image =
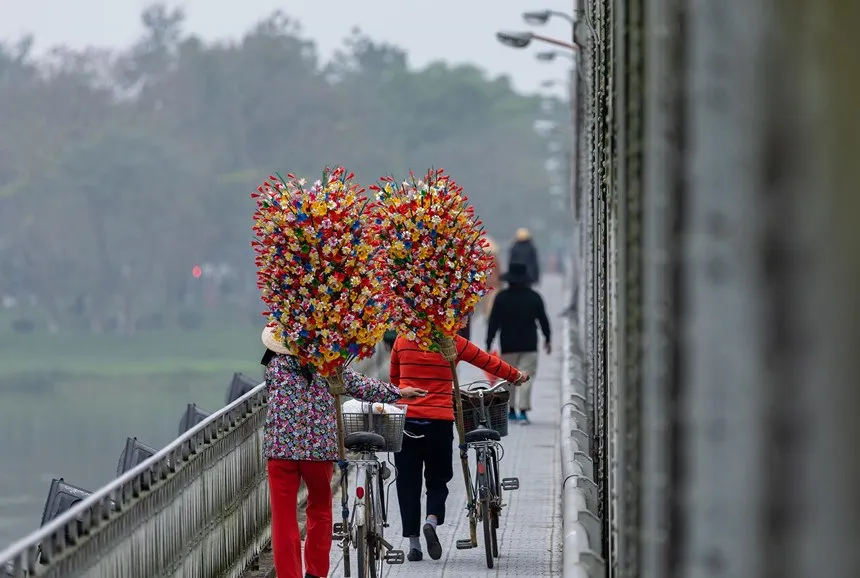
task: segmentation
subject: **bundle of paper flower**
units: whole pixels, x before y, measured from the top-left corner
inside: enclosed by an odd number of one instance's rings
[[[487,289],[487,282],[493,263],[481,224],[459,186],[441,170],[430,170],[420,181],[412,173],[408,180],[398,185],[393,178],[382,178],[380,184],[369,187],[378,195],[379,209],[376,223],[389,276],[388,285],[393,294],[395,323],[398,333],[431,351],[438,351],[440,342],[454,337]]]
[[[302,362],[314,367],[322,376],[333,376],[352,360],[370,357],[389,324],[387,288],[380,271],[379,238],[375,229],[374,206],[342,166],[324,170],[322,179],[310,185],[290,174],[287,181],[279,176],[271,177],[252,196],[257,202],[254,231],[258,285],[268,309],[265,313],[279,338]]]

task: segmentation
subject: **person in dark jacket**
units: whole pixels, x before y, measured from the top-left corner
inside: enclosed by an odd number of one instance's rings
[[[520,228],[516,232],[514,241],[509,250],[509,255],[508,262],[509,266],[515,264],[524,265],[531,285],[539,283],[540,277],[540,269],[538,253],[531,236],[530,232],[524,228]]]
[[[548,355],[551,351],[551,330],[543,299],[539,293],[530,287],[531,279],[524,264],[512,263],[502,279],[508,283],[508,287],[499,292],[494,301],[487,327],[487,350],[490,350],[497,333],[499,334],[501,358],[507,363],[522,370],[532,377],[536,374],[538,362],[538,324],[544,337],[544,349]],[[531,408],[531,382],[516,388],[508,388],[511,403],[509,418],[514,421],[521,421],[524,425],[529,423],[527,413]],[[514,409],[518,406],[519,417]]]

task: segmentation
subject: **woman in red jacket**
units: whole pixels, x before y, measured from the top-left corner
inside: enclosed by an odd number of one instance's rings
[[[407,560],[420,561],[423,557],[420,541],[422,474],[426,485],[426,516],[422,527],[430,557],[436,561],[442,556],[442,548],[435,529],[444,522],[448,483],[453,477],[453,446],[454,432],[453,385],[450,365],[441,354],[426,351],[402,337],[397,337],[392,350],[390,366],[390,381],[402,389],[414,387],[428,392],[424,398],[403,400],[408,406],[402,450],[393,456],[397,470],[396,484],[402,522],[403,536],[409,538],[410,544]],[[493,375],[517,385],[528,380],[529,376],[497,358],[488,354],[460,335],[456,336],[457,362],[463,361]]]

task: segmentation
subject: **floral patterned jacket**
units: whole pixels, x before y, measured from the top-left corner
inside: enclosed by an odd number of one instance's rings
[[[268,364],[265,373],[268,395],[268,407],[264,433],[264,453],[267,458],[274,459],[322,461],[334,461],[338,460],[337,443],[337,429],[334,397],[329,393],[327,382],[316,374],[309,383],[303,373],[299,362],[290,356],[276,354]],[[347,368],[344,373],[345,388],[350,396],[363,401],[393,403],[400,399],[399,389],[395,386],[366,376]]]

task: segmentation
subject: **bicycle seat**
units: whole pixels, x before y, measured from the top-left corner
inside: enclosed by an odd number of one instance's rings
[[[473,443],[489,441],[501,441],[501,436],[496,430],[485,428],[479,428],[474,430],[470,431],[465,434],[465,439],[466,443]]]
[[[346,435],[344,441],[344,447],[352,451],[383,451],[386,445],[385,438],[377,433],[369,432],[355,432]]]

